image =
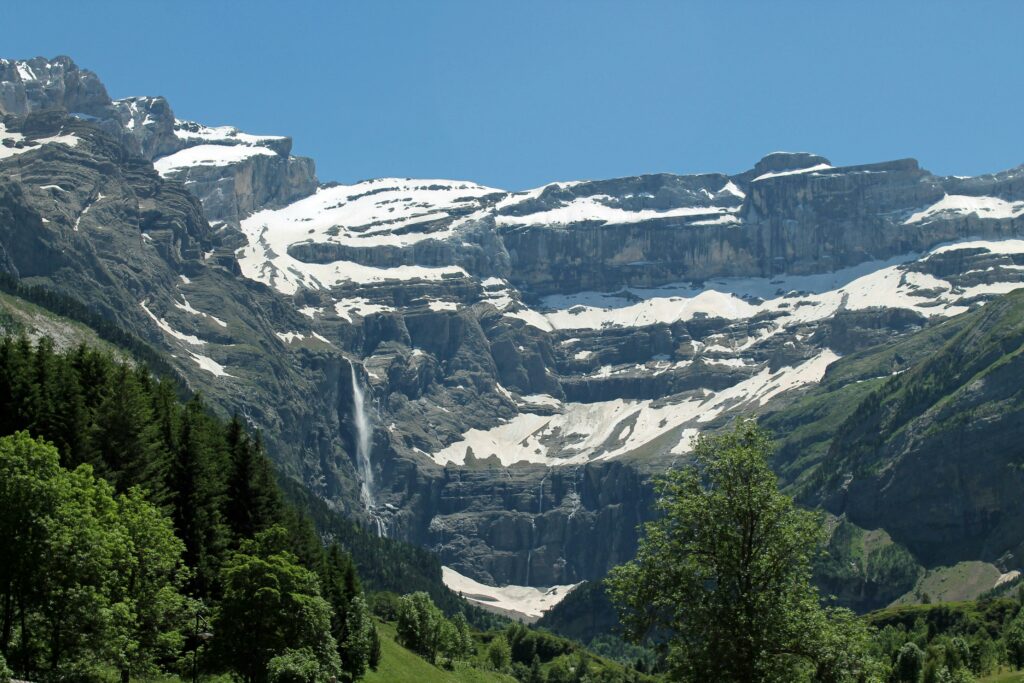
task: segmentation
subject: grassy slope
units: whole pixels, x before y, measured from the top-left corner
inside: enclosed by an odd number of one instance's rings
[[[1001,573],[993,564],[977,561],[965,561],[949,567],[942,567],[930,570],[917,584],[914,589],[899,598],[894,604],[913,604],[918,602],[920,594],[927,594],[931,600],[938,602],[954,602],[976,599],[991,589]]]
[[[378,622],[377,626],[381,641],[382,651],[381,663],[377,671],[370,671],[363,680],[367,683],[393,683],[401,681],[408,681],[418,683],[515,683],[515,679],[506,675],[465,666],[461,666],[451,672],[430,664],[419,656],[399,645],[395,640],[396,632],[393,625]]]
[[[1024,672],[1020,671],[1009,671],[995,674],[979,679],[979,683],[1024,683]]]
[[[82,344],[110,353],[119,359],[130,357],[124,350],[100,338],[94,330],[82,323],[61,316],[16,296],[0,291],[0,334],[16,336],[22,334],[34,339],[44,336],[49,337],[58,349],[70,349]]]

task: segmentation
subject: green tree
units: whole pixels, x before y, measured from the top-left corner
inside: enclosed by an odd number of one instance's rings
[[[136,489],[116,498],[112,485],[94,476],[90,465],[82,465],[71,472],[59,467],[56,448],[20,432],[0,439],[0,532],[0,544],[14,551],[9,562],[3,562],[4,634],[11,633],[11,622],[18,624],[20,643],[13,649],[9,635],[5,646],[20,672],[38,672],[50,677],[83,676],[109,666],[118,667],[126,679],[129,671],[154,673],[156,659],[174,657],[181,645],[181,633],[175,630],[185,603],[179,589],[186,573],[181,563],[181,543],[174,537],[169,520]]]
[[[797,680],[803,671],[829,665],[827,660],[847,662],[847,655],[820,658],[820,639],[841,637],[836,629],[821,631],[828,618],[810,581],[812,556],[823,544],[823,529],[817,515],[795,508],[790,498],[780,493],[769,463],[772,451],[769,435],[751,421],[741,420],[726,434],[701,437],[696,444],[692,466],[670,471],[658,483],[660,519],[648,523],[635,560],[614,570],[607,584],[629,634],[638,641],[654,629],[669,633],[669,664],[677,678],[689,681],[726,680],[751,682]],[[834,642],[827,650],[838,650]]]
[[[27,622],[27,613],[45,597],[43,584],[38,580],[40,568],[45,566],[47,558],[47,540],[51,525],[50,521],[58,504],[58,492],[55,482],[60,473],[59,456],[54,448],[35,442],[27,432],[17,432],[11,436],[0,438],[0,545],[4,550],[4,561],[0,562],[0,654],[22,671],[27,668],[30,646],[27,629],[20,629],[20,644],[13,643],[16,625]]]
[[[189,401],[181,415],[177,437],[177,448],[170,470],[170,488],[175,501],[174,518],[176,532],[186,545],[185,561],[195,572],[194,587],[201,596],[213,594],[219,571],[219,563],[224,554],[227,536],[222,514],[225,493],[223,480],[224,464],[223,442],[198,396]]]
[[[283,505],[272,467],[263,452],[261,439],[248,436],[237,414],[228,423],[226,438],[229,461],[229,468],[226,483],[226,495],[225,518],[236,538],[248,538],[272,525],[283,523]]]
[[[526,683],[545,683],[545,677],[541,666],[540,657],[534,654],[530,667],[528,675],[526,679]]]
[[[894,676],[895,680],[901,683],[917,683],[921,676],[924,664],[924,653],[916,643],[908,642],[900,648],[897,657],[894,670]]]
[[[370,612],[362,595],[356,595],[349,603],[345,616],[345,639],[340,645],[340,653],[343,672],[347,680],[354,681],[362,677],[370,663],[375,631]]]
[[[319,683],[325,680],[324,672],[314,653],[308,647],[298,650],[286,650],[283,654],[273,657],[268,664],[268,675],[267,679],[269,683]]]
[[[881,681],[885,679],[885,667],[874,656],[875,643],[872,630],[853,612],[843,609],[830,609],[817,614],[813,643],[816,649],[811,679],[812,683],[831,683]]]
[[[130,542],[130,550],[121,566],[114,569],[119,577],[118,598],[123,605],[120,640],[115,659],[125,681],[129,676],[152,675],[158,672],[158,662],[172,660],[183,647],[190,606],[181,592],[190,574],[183,561],[184,544],[173,534],[173,525],[168,517],[147,501],[141,489],[133,488],[118,499],[118,516]]]
[[[1024,609],[1009,625],[1003,634],[1003,638],[1009,662],[1014,668],[1019,669],[1024,668]]]
[[[560,657],[552,661],[547,673],[546,683],[573,683],[574,673],[567,657]]]
[[[148,375],[139,375],[138,371],[125,364],[118,364],[105,382],[104,397],[96,409],[89,440],[92,449],[102,460],[110,478],[120,493],[133,486],[143,486],[152,501],[162,504],[167,501],[166,481],[170,457],[164,447],[154,420],[149,396]]]
[[[450,647],[454,659],[463,660],[471,658],[475,653],[475,645],[469,625],[465,616],[462,612],[458,612],[452,617],[451,622],[453,627],[452,641]]]
[[[349,555],[335,543],[327,549],[321,569],[323,594],[332,607],[331,631],[338,645],[344,679],[350,681],[361,678],[370,662],[376,632],[369,609],[362,593],[355,567]]]
[[[382,648],[379,633],[376,628],[376,626],[373,626],[370,631],[370,636],[371,640],[370,645],[370,649],[368,661],[368,667],[373,670],[376,671],[380,663],[382,655]]]
[[[487,650],[487,659],[491,666],[495,671],[502,672],[506,671],[511,663],[511,650],[508,642],[504,635],[497,635],[489,642]]]
[[[215,624],[213,644],[222,663],[235,672],[247,683],[263,683],[268,681],[270,660],[291,651],[307,649],[313,653],[324,677],[340,674],[337,645],[331,633],[331,607],[321,595],[317,575],[298,564],[297,559],[287,548],[286,531],[281,527],[273,527],[257,535],[256,540],[243,542],[239,551],[233,554],[222,570],[224,593],[219,616]]]
[[[426,592],[417,592],[400,598],[398,607],[397,624],[397,633],[400,643],[405,647],[417,653],[432,663],[435,663],[442,644],[444,617]]]

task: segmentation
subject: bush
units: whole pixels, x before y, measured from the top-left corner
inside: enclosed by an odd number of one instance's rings
[[[309,648],[303,648],[298,650],[286,650],[284,654],[275,657],[270,660],[267,667],[268,679],[269,683],[317,683],[321,678],[321,669],[317,658]]]
[[[487,658],[492,668],[496,671],[502,672],[508,668],[511,662],[511,652],[509,644],[504,635],[499,635],[492,639],[487,650]]]
[[[372,594],[370,598],[370,607],[373,614],[385,621],[395,621],[398,617],[400,596],[392,592],[385,591]]]
[[[10,683],[13,674],[7,665],[6,661],[2,655],[0,655],[0,683]]]

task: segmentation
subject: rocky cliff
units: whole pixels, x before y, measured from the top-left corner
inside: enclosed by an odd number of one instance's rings
[[[686,457],[693,436],[740,413],[778,413],[828,378],[837,359],[932,328],[1020,286],[1024,251],[1024,168],[973,178],[937,177],[908,160],[845,168],[810,154],[771,154],[742,174],[660,175],[555,184],[517,193],[465,181],[388,178],[347,185],[317,183],[312,161],[291,156],[291,139],[177,120],[163,98],[110,99],[94,75],[60,59],[0,62],[0,268],[76,296],[161,349],[187,379],[226,411],[237,411],[264,432],[282,469],[329,502],[396,536],[432,547],[453,569],[488,583],[558,585],[599,577],[636,547],[636,525],[650,514],[649,476]],[[358,471],[351,365],[371,407],[372,507],[366,509],[357,491],[367,476]],[[797,454],[780,459],[780,470],[797,484],[814,477]],[[855,514],[852,501],[844,509],[861,526],[879,521]],[[999,525],[980,521],[983,546]]]

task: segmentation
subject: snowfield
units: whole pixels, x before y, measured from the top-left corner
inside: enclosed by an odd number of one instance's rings
[[[664,211],[646,210],[631,211],[608,205],[599,200],[611,200],[611,197],[604,195],[576,198],[566,205],[553,209],[525,215],[500,215],[496,217],[496,223],[503,226],[524,225],[564,225],[587,222],[599,222],[603,224],[617,224],[632,223],[663,218],[702,216],[713,218],[728,216],[738,211],[739,207],[719,207],[713,206],[681,207]]]
[[[632,327],[689,320],[700,314],[731,320],[747,319],[762,313],[782,314],[771,323],[779,330],[795,324],[817,321],[833,316],[839,309],[858,310],[875,307],[902,308],[915,311],[927,317],[956,315],[968,309],[962,302],[984,294],[1001,294],[1022,287],[1024,283],[1012,282],[985,284],[958,290],[945,280],[909,269],[911,263],[954,250],[984,249],[994,254],[1024,254],[1024,240],[1009,239],[996,241],[972,240],[942,245],[923,255],[911,253],[884,261],[872,261],[830,273],[802,276],[779,276],[771,278],[726,278],[707,280],[701,289],[687,282],[652,289],[630,288],[625,297],[617,293],[585,292],[544,297],[538,310],[520,308],[505,312],[545,330],[600,329],[607,327]]]
[[[289,246],[305,243],[330,243],[356,247],[407,246],[425,239],[444,239],[452,236],[460,225],[460,220],[448,220],[479,208],[479,198],[503,191],[471,183],[443,180],[420,180],[385,178],[356,184],[320,188],[316,193],[281,209],[259,212],[242,221],[242,230],[249,244],[236,254],[244,275],[269,285],[286,294],[292,294],[300,288],[323,289],[345,282],[368,283],[390,280],[435,279],[465,273],[460,267],[399,266],[392,268],[379,268],[342,260],[324,264],[305,263],[287,254]],[[433,225],[446,220],[443,226]]]
[[[237,145],[202,144],[184,149],[175,153],[156,160],[153,164],[158,173],[163,177],[170,177],[186,169],[199,166],[226,166],[244,161],[255,156],[277,156],[276,152],[265,147]]]
[[[25,142],[25,137],[21,134],[7,130],[4,123],[0,121],[0,160],[39,149],[48,144],[60,144],[71,147],[76,147],[80,140],[76,135],[70,133],[42,138],[38,138],[29,142],[34,144],[26,144],[20,147],[8,146],[3,143],[8,142],[12,145]]]
[[[544,588],[510,585],[499,587],[488,586],[461,574],[444,565],[442,579],[446,586],[453,591],[460,594],[470,602],[484,607],[522,615],[529,621],[538,619],[548,610],[555,606],[579,584],[571,584]]]
[[[820,381],[828,365],[839,358],[835,353],[827,350],[795,367],[783,367],[773,373],[768,368],[722,391],[673,400],[639,401],[618,399],[591,403],[559,403],[550,396],[534,403],[548,407],[557,406],[562,411],[552,415],[542,415],[525,412],[498,426],[485,430],[471,429],[462,438],[430,456],[440,466],[449,463],[463,465],[470,452],[477,459],[496,458],[505,467],[521,462],[551,465],[570,465],[615,458],[645,447],[655,440],[666,439],[673,453],[686,453],[679,435],[684,427],[708,422],[726,410],[764,405],[769,399],[783,392]],[[535,397],[523,397],[518,403],[525,408]]]
[[[1024,201],[1010,202],[997,197],[954,195],[946,195],[943,199],[923,210],[914,214],[906,220],[904,224],[924,223],[933,218],[945,218],[958,215],[964,216],[973,214],[979,218],[996,219],[1012,219],[1024,215]]]

